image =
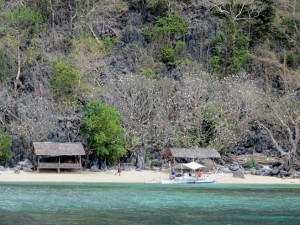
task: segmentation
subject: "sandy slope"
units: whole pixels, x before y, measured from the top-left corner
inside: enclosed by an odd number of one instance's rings
[[[66,172],[56,173],[55,171],[36,173],[38,172],[20,172],[20,174],[16,174],[11,170],[6,171],[0,171],[0,182],[101,182],[124,183],[145,183],[158,182],[162,178],[167,178],[168,176],[167,170],[165,172],[145,170],[141,172],[133,170],[127,171],[122,171],[121,176],[115,175],[115,170],[97,172],[83,171],[82,173],[78,172]],[[214,174],[215,180],[216,178],[216,183],[223,184],[300,184],[300,179],[283,179],[275,177],[258,176],[250,175],[245,175],[245,179],[239,178],[233,178],[231,174]]]

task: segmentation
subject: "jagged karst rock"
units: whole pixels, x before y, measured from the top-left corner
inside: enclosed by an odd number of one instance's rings
[[[123,35],[122,40],[127,44],[136,43],[136,44],[144,46],[145,44],[145,40],[141,32],[136,28],[132,26],[129,26],[125,31]]]

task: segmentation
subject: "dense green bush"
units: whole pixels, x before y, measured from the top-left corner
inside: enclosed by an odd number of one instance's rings
[[[213,55],[211,59],[211,65],[214,73],[220,74],[223,76],[239,73],[242,69],[247,70],[248,66],[248,61],[250,54],[249,49],[249,45],[250,39],[246,36],[239,34],[235,32],[226,36],[223,32],[218,32],[215,38],[212,42],[213,49],[212,51]]]
[[[6,160],[7,159],[11,158],[13,154],[12,154],[11,150],[12,146],[12,138],[8,133],[1,131],[0,132],[0,163]]]
[[[82,129],[83,133],[88,134],[89,136],[89,146],[98,156],[106,158],[111,163],[113,163],[125,154],[124,144],[125,144],[123,135],[124,131],[121,125],[121,116],[119,112],[114,108],[105,104],[94,101],[86,103],[84,110],[84,116]]]
[[[63,97],[70,98],[75,97],[75,93],[76,94],[80,87],[80,83],[81,77],[79,73],[75,70],[66,65],[65,63],[61,62],[54,62],[52,68],[52,74],[51,83],[52,87],[55,92],[59,97]]]
[[[163,17],[158,20],[154,26],[153,39],[159,41],[165,40],[168,44],[169,43],[173,41],[179,37],[187,33],[188,23],[179,13],[172,13],[167,17]]]

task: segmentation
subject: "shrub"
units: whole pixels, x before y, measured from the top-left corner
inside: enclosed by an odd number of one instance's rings
[[[51,84],[53,89],[56,93],[58,96],[63,97],[70,98],[75,97],[75,95],[80,87],[80,81],[81,77],[79,73],[75,70],[67,66],[65,63],[61,62],[54,62],[52,68],[52,75]]]
[[[253,160],[247,162],[242,166],[245,168],[254,168],[259,166],[259,164]]]
[[[159,41],[163,40],[167,40],[168,42],[169,43],[173,41],[179,37],[177,36],[181,36],[187,33],[188,23],[180,14],[176,13],[172,13],[167,17],[163,17],[158,20],[154,27],[153,38],[155,40]]]
[[[287,51],[286,58],[286,62],[288,67],[294,69],[295,69],[299,68],[300,64],[300,53],[296,52],[289,51],[288,53]]]
[[[83,133],[90,135],[89,141],[89,145],[91,149],[95,151],[98,156],[107,158],[110,163],[114,163],[118,159],[125,154],[124,143],[124,139],[123,135],[124,133],[123,129],[121,125],[121,116],[119,112],[114,108],[105,104],[99,102],[93,101],[86,104],[84,110],[84,117],[82,129]]]
[[[161,50],[161,61],[166,64],[170,64],[175,63],[176,57],[175,49],[170,45],[168,45],[164,46]]]
[[[0,163],[6,160],[7,159],[11,158],[13,154],[12,154],[11,150],[12,146],[12,138],[8,133],[0,131]]]
[[[185,46],[185,43],[181,41],[178,42],[177,41],[174,48],[171,44],[166,45],[163,47],[162,48],[160,53],[161,55],[161,61],[166,64],[173,64],[178,60],[184,58],[184,54],[182,57],[182,53]]]

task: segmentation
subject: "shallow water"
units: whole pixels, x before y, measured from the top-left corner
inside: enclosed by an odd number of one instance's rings
[[[146,224],[223,224],[252,224],[290,224],[300,225],[300,186],[250,185],[220,185],[216,184],[204,185],[169,185],[147,184],[35,184],[31,183],[25,184],[18,184],[0,184],[0,225],[55,225],[86,225],[103,224],[107,225]]]

